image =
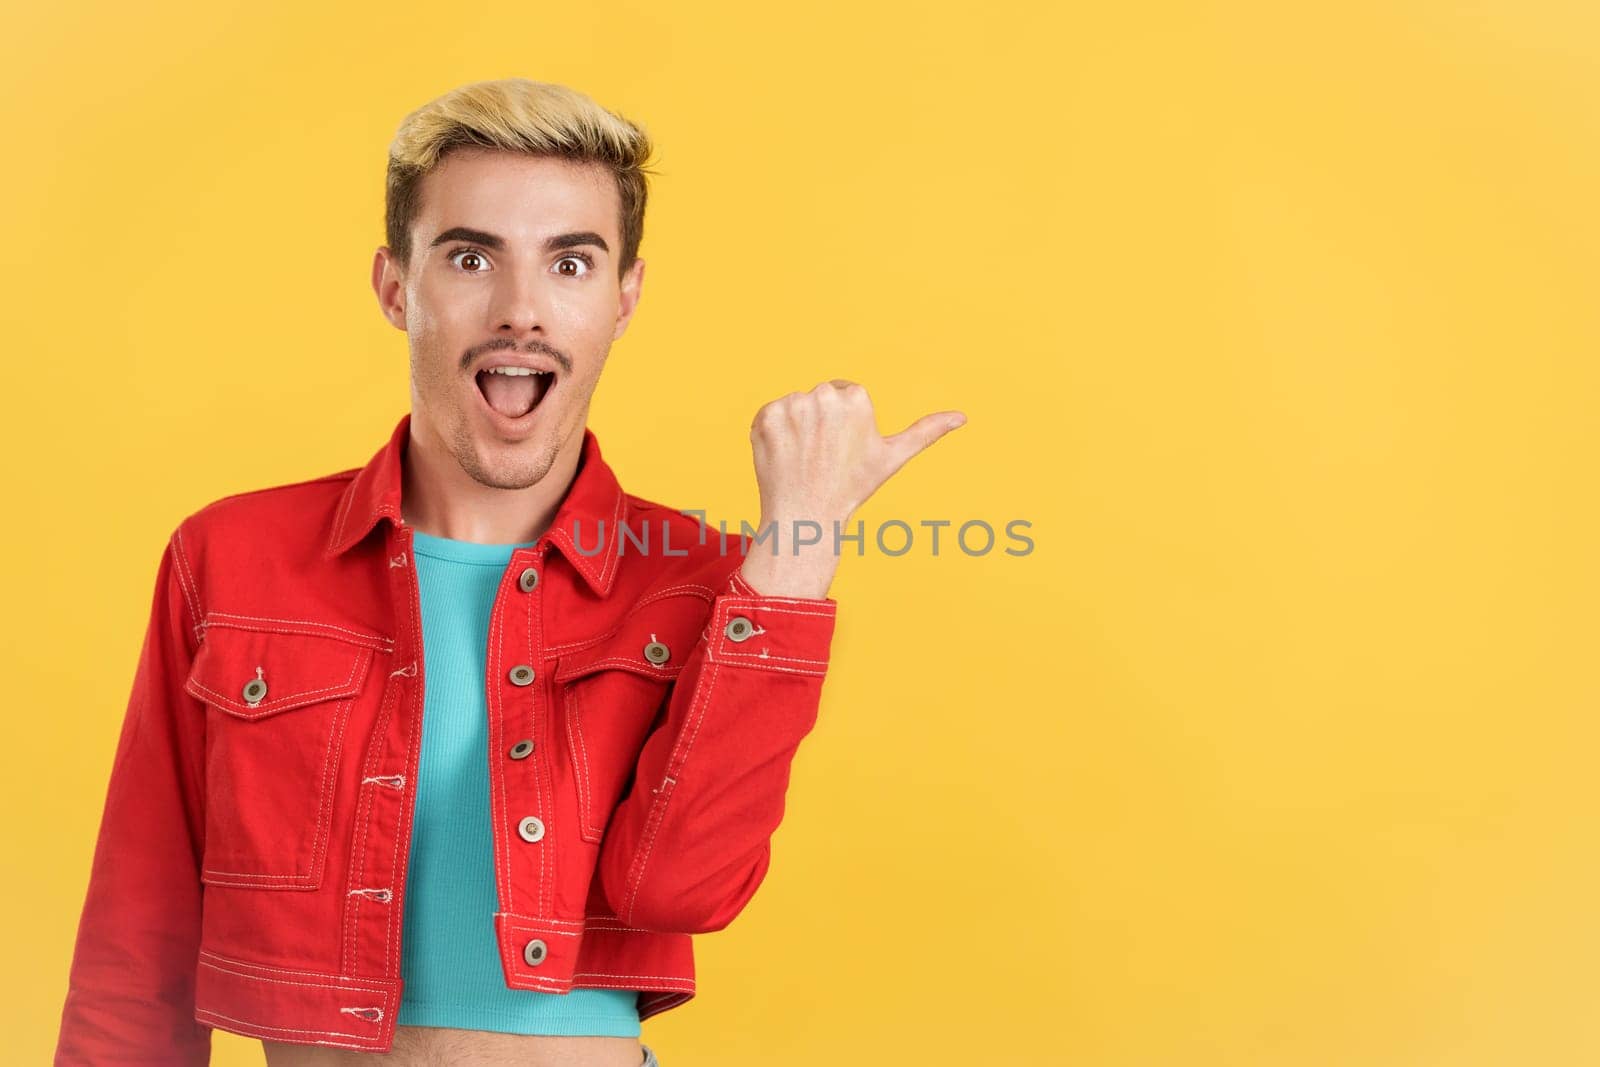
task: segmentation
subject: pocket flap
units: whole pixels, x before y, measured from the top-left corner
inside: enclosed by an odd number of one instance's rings
[[[186,691],[201,700],[240,718],[256,719],[318,702],[352,697],[361,691],[374,650],[366,645],[316,633],[272,631],[208,625],[185,684]]]
[[[605,670],[621,669],[646,678],[671,680],[681,673],[709,618],[709,605],[698,595],[687,594],[663,597],[636,609],[623,619],[614,631],[578,649],[559,655],[553,679],[562,682]]]

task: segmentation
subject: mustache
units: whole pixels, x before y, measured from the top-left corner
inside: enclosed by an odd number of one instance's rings
[[[565,353],[538,339],[521,345],[509,339],[499,338],[471,348],[465,354],[463,360],[463,371],[484,354],[502,350],[522,351],[531,354],[543,354],[554,360],[564,373],[572,370],[572,361]]]

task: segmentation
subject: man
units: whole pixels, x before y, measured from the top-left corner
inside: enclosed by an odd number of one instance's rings
[[[593,389],[640,300],[647,138],[639,128],[568,88],[513,79],[462,87],[408,116],[390,150],[386,245],[376,251],[372,282],[384,314],[410,343],[411,409],[366,467],[217,500],[179,523],[159,564],[153,609],[111,775],[62,1018],[57,1064],[208,1063],[212,1028],[261,1038],[271,1067],[370,1062],[622,1067],[656,1063],[638,1024],[695,995],[690,934],[725,928],[763,881],[795,751],[814,723],[834,625],[835,531],[887,478],[964,417],[941,411],[883,438],[861,386],[836,379],[763,405],[750,428],[761,509],[753,544],[621,489],[586,422]]]

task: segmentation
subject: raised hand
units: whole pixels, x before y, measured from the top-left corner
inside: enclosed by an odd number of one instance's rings
[[[855,510],[914,456],[966,421],[964,413],[952,410],[924,415],[899,433],[879,435],[870,398],[862,384],[835,378],[803,393],[791,393],[763,405],[756,414],[750,433],[760,497],[758,536],[772,526],[776,537],[776,554],[771,541],[753,543],[741,567],[741,575],[761,594],[824,598],[839,561],[833,547],[834,523],[843,527]],[[797,524],[809,521],[820,526],[821,537],[817,544],[803,545],[795,539]],[[801,538],[816,536],[816,528],[798,527]]]

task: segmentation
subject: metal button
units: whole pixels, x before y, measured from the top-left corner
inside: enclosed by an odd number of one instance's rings
[[[643,654],[650,663],[658,665],[665,663],[670,657],[670,651],[667,645],[658,641],[651,641],[644,646]]]
[[[508,673],[509,680],[514,684],[520,686],[527,686],[535,680],[535,672],[532,667],[524,664],[513,667]]]
[[[519,577],[519,588],[525,592],[532,592],[537,585],[539,575],[537,569],[530,567],[523,570]]]
[[[541,939],[533,939],[526,944],[523,953],[525,962],[534,966],[540,965],[548,957],[547,944]]]
[[[525,758],[534,751],[534,742],[528,739],[524,739],[516,743],[509,751],[509,758],[519,760]]]
[[[525,841],[534,842],[541,840],[544,835],[544,825],[538,817],[528,816],[519,821],[518,828],[518,833]]]
[[[258,677],[247,682],[242,691],[243,699],[249,703],[258,703],[264,698],[267,692],[267,685],[262,678]]]
[[[730,619],[725,628],[726,636],[732,641],[741,642],[749,638],[753,632],[753,626],[750,620],[742,616],[735,616]]]

